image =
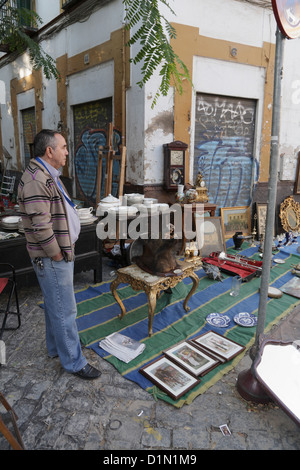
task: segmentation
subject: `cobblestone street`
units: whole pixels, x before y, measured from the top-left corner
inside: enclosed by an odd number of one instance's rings
[[[122,377],[111,364],[97,356],[93,351],[85,348],[84,352],[90,363],[101,369],[101,378],[88,383],[63,371],[58,359],[49,359],[45,349],[43,312],[37,304],[41,299],[39,287],[20,290],[21,306],[23,314],[21,328],[15,332],[7,332],[5,336],[7,365],[0,368],[0,389],[18,416],[18,427],[27,450],[100,450],[105,451],[128,450],[134,451],[171,450],[181,451],[214,450],[300,450],[299,427],[274,403],[266,405],[256,405],[243,399],[236,390],[236,380],[239,372],[250,367],[251,362],[247,353],[238,366],[190,404],[178,409],[160,400],[155,401],[152,396],[132,382]],[[77,275],[75,280],[76,290],[92,282],[92,273]],[[219,425],[228,424],[231,435],[225,436],[220,432]],[[0,435],[0,450],[10,449],[6,440]],[[295,322],[299,324],[300,315],[292,312],[289,317],[295,315]],[[109,265],[104,273],[104,279],[109,279]]]

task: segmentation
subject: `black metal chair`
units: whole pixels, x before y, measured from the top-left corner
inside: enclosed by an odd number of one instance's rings
[[[0,267],[3,274],[0,274],[0,298],[5,297],[4,303],[7,299],[6,305],[4,308],[0,308],[0,314],[4,312],[4,317],[0,329],[0,341],[2,337],[5,330],[15,330],[19,328],[21,324],[21,315],[19,307],[16,278],[15,269],[11,264],[7,263],[0,263]],[[9,315],[17,316],[17,325],[8,327],[6,326],[7,320]],[[13,311],[11,305],[14,298],[15,300],[15,308]]]

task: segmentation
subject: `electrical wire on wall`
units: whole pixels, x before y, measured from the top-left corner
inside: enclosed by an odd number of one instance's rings
[[[237,1],[245,3],[247,3],[251,4],[255,6],[259,6],[263,8],[267,8],[272,9],[272,4],[271,0],[235,0]]]

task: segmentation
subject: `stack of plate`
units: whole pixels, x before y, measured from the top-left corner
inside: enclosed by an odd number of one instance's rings
[[[3,217],[1,220],[1,227],[7,230],[18,230],[18,228],[20,217],[18,216],[6,216],[8,217]]]
[[[146,204],[136,204],[135,207],[142,213],[146,213],[146,211],[150,214],[155,214],[158,212],[163,212],[168,210],[169,209],[169,205],[165,203],[151,203]]]
[[[97,217],[94,217],[92,211],[93,213],[93,207],[88,207],[90,208],[80,208],[75,210],[77,211],[79,218],[81,226],[82,225],[87,225],[92,224],[96,219],[97,221]]]
[[[137,211],[137,208],[134,206],[117,206],[115,207],[111,207],[107,212],[114,213],[121,215],[125,215],[130,216],[136,215]]]
[[[80,224],[83,225],[88,225],[94,223],[97,219],[97,217],[96,217],[91,214],[90,216],[84,217],[80,217],[79,215]]]

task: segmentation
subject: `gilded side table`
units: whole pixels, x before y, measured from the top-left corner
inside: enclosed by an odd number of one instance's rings
[[[135,291],[142,290],[146,293],[148,301],[148,335],[151,336],[153,332],[152,328],[157,298],[160,292],[163,290],[174,287],[185,278],[190,277],[193,283],[191,289],[185,299],[183,305],[186,312],[190,309],[187,305],[187,303],[196,290],[199,283],[199,279],[197,275],[194,271],[195,267],[193,264],[179,261],[178,263],[182,272],[175,276],[169,276],[163,277],[150,274],[140,268],[135,264],[122,268],[118,269],[116,279],[111,282],[111,291],[121,310],[120,318],[123,318],[126,312],[124,305],[117,292],[117,288],[120,283],[129,284]]]

